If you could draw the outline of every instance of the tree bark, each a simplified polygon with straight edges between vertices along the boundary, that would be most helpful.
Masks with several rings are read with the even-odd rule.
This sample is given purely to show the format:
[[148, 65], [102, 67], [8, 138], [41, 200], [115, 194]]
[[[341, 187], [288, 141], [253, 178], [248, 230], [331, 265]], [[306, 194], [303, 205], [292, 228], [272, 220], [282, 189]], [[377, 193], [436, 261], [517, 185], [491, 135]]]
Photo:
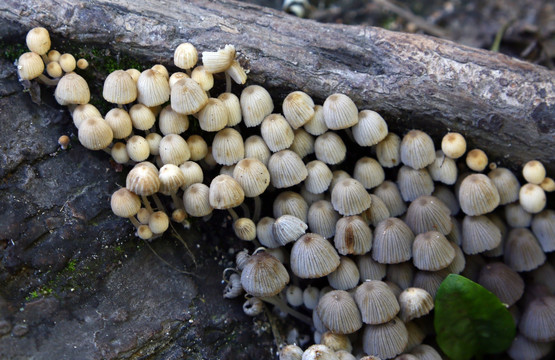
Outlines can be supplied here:
[[148, 0], [140, 1], [93, 0], [89, 1], [45, 0], [38, 3], [34, 0], [8, 0], [0, 4], [0, 19], [29, 27], [44, 26], [55, 35], [70, 39], [80, 44], [96, 44], [150, 61], [171, 64], [173, 51], [180, 42], [191, 42], [201, 51], [212, 51], [226, 44], [235, 44], [242, 64], [250, 71], [248, 81], [264, 85], [271, 91], [276, 102], [281, 102], [286, 93], [293, 90], [304, 90], [320, 103], [330, 94], [338, 92], [348, 94], [361, 109], [372, 109], [381, 113], [399, 135], [411, 128], [425, 129], [439, 140], [446, 131], [456, 131], [466, 135], [470, 148], [476, 147], [484, 149], [492, 159], [514, 168], [531, 159], [542, 160], [551, 173], [555, 168], [555, 125], [555, 75], [549, 70], [499, 54], [464, 46], [448, 41], [425, 36], [392, 32], [372, 27], [325, 24], [299, 19], [277, 11], [231, 0], [215, 1], [194, 0], [181, 2]]

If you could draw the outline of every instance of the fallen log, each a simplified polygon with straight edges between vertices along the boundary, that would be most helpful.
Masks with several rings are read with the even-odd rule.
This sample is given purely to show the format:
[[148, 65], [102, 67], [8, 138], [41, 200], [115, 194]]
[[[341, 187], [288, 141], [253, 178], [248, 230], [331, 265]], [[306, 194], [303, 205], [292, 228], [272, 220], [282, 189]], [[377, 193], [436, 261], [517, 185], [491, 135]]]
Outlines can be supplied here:
[[437, 138], [449, 130], [460, 132], [466, 136], [470, 146], [484, 149], [492, 159], [515, 168], [534, 158], [543, 161], [551, 174], [555, 169], [555, 73], [541, 67], [488, 51], [471, 48], [448, 41], [425, 36], [392, 32], [372, 27], [323, 24], [301, 19], [270, 9], [231, 0], [208, 2], [201, 0], [185, 1], [180, 3], [150, 0], [136, 2], [111, 0], [74, 1], [64, 0], [44, 0], [39, 5], [33, 0], [8, 0], [0, 4], [0, 18], [5, 22], [31, 27], [44, 26], [55, 35], [69, 39], [77, 43], [98, 45], [150, 61], [171, 64], [173, 51], [178, 44], [185, 41], [191, 42], [201, 51], [214, 50], [228, 43], [236, 46], [242, 64], [250, 71], [249, 80], [267, 87], [279, 103], [288, 91], [303, 90], [320, 103], [331, 93], [340, 92], [349, 95], [361, 109], [373, 109], [384, 115], [392, 129], [401, 133], [412, 128], [424, 129]]

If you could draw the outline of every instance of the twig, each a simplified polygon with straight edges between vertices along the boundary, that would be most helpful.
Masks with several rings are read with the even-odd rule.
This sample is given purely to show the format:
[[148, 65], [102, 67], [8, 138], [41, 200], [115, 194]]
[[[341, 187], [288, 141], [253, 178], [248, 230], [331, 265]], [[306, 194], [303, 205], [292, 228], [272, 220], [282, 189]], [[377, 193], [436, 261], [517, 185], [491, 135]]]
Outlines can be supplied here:
[[423, 18], [413, 14], [413, 13], [396, 5], [392, 3], [387, 0], [372, 0], [379, 6], [394, 13], [410, 22], [414, 23], [418, 27], [428, 33], [435, 36], [443, 38], [450, 38], [448, 31], [444, 29], [429, 23]]

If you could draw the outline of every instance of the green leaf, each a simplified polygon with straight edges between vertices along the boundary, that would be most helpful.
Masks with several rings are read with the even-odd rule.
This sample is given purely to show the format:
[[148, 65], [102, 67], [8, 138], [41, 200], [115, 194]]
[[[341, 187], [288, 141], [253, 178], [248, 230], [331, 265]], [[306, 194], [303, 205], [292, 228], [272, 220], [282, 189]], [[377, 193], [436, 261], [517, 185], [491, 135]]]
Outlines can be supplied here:
[[436, 294], [434, 326], [437, 334], [437, 342], [445, 354], [455, 360], [465, 360], [475, 356], [501, 352], [507, 349], [511, 344], [516, 332], [514, 320], [504, 304], [492, 293], [480, 285], [460, 275], [450, 274], [441, 284]]

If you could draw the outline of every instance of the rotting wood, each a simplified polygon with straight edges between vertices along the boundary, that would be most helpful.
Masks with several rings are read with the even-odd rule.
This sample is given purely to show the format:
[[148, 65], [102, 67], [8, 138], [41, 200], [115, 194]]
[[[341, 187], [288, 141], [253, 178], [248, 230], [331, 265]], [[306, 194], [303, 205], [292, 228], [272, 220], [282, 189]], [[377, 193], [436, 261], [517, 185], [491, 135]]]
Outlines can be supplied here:
[[516, 167], [533, 158], [543, 161], [551, 175], [555, 169], [555, 74], [547, 69], [492, 52], [467, 47], [448, 41], [420, 35], [398, 33], [370, 27], [323, 24], [301, 19], [273, 10], [231, 0], [217, 1], [194, 0], [181, 2], [148, 0], [142, 1], [91, 1], [45, 0], [38, 3], [34, 0], [7, 0], [0, 3], [0, 19], [27, 27], [44, 26], [56, 36], [67, 38], [78, 43], [97, 44], [154, 62], [171, 64], [173, 50], [180, 42], [189, 41], [201, 51], [214, 50], [228, 43], [236, 45], [242, 64], [250, 70], [249, 81], [265, 85], [274, 95], [276, 101], [281, 101], [287, 92], [298, 89], [307, 92], [320, 104], [331, 92], [347, 93], [361, 109], [370, 108], [383, 114], [394, 131], [422, 128], [438, 138], [448, 130], [461, 132], [468, 138], [470, 147], [481, 147], [493, 159]]

